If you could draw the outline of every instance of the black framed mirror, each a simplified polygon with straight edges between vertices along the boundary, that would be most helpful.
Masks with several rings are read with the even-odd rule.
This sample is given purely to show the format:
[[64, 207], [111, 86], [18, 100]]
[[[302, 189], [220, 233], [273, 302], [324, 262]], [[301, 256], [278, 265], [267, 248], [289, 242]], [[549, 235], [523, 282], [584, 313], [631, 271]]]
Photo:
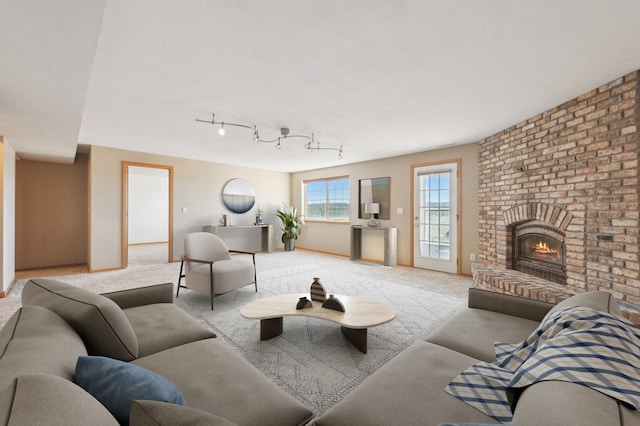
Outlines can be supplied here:
[[365, 219], [369, 219], [373, 218], [373, 213], [378, 209], [377, 219], [390, 219], [390, 177], [381, 177], [379, 178], [359, 179], [358, 212], [358, 218]]

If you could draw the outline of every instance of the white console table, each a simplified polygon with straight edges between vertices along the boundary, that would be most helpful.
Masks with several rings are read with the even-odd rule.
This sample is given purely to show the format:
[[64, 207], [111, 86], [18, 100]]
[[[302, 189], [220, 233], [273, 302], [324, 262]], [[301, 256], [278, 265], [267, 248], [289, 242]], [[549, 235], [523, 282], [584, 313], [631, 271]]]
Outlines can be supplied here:
[[274, 251], [273, 238], [273, 225], [269, 224], [261, 224], [259, 225], [217, 226], [207, 225], [202, 227], [202, 231], [211, 233], [222, 237], [223, 234], [227, 232], [233, 232], [233, 230], [245, 229], [252, 229], [261, 228], [261, 251], [270, 253]]
[[384, 266], [397, 266], [397, 227], [370, 227], [358, 225], [351, 225], [351, 231], [350, 260], [356, 260], [361, 259], [362, 253], [362, 234], [363, 230], [368, 231], [380, 231], [384, 233]]

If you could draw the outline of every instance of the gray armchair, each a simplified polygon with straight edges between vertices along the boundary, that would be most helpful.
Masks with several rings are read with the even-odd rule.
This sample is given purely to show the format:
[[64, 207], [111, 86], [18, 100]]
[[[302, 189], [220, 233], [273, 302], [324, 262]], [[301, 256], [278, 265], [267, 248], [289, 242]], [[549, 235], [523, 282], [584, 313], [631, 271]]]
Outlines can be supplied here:
[[[255, 261], [255, 252], [229, 250], [225, 243], [216, 235], [205, 232], [195, 232], [187, 235], [184, 242], [184, 254], [182, 260], [176, 295], [178, 297], [180, 288], [187, 288], [197, 292], [210, 294], [212, 311], [214, 296], [232, 291], [253, 283], [257, 292], [257, 279]], [[230, 253], [238, 253], [252, 256], [252, 261], [241, 259], [232, 259]], [[185, 285], [181, 285], [181, 279], [185, 278]]]

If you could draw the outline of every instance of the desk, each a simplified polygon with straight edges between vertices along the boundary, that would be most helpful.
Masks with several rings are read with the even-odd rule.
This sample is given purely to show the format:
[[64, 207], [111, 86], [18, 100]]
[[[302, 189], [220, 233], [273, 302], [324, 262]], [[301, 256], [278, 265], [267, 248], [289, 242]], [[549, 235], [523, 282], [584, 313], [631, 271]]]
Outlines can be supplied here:
[[259, 225], [250, 225], [228, 226], [217, 226], [207, 225], [202, 227], [202, 231], [211, 233], [220, 236], [226, 232], [233, 232], [233, 230], [245, 229], [252, 229], [261, 228], [261, 251], [270, 253], [274, 251], [273, 238], [273, 225], [269, 224], [261, 224]]
[[358, 225], [351, 225], [351, 231], [350, 260], [356, 260], [361, 259], [362, 253], [362, 231], [378, 231], [384, 232], [384, 266], [397, 266], [397, 227], [369, 227]]

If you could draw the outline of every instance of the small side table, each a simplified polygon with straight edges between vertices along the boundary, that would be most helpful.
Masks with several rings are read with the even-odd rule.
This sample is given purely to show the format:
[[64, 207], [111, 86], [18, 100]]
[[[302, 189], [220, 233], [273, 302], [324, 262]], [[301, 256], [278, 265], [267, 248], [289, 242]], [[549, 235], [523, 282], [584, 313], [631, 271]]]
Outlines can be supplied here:
[[358, 225], [351, 225], [351, 234], [350, 257], [351, 260], [357, 260], [361, 259], [362, 253], [362, 230], [380, 231], [384, 232], [384, 266], [397, 266], [397, 227], [369, 227]]

